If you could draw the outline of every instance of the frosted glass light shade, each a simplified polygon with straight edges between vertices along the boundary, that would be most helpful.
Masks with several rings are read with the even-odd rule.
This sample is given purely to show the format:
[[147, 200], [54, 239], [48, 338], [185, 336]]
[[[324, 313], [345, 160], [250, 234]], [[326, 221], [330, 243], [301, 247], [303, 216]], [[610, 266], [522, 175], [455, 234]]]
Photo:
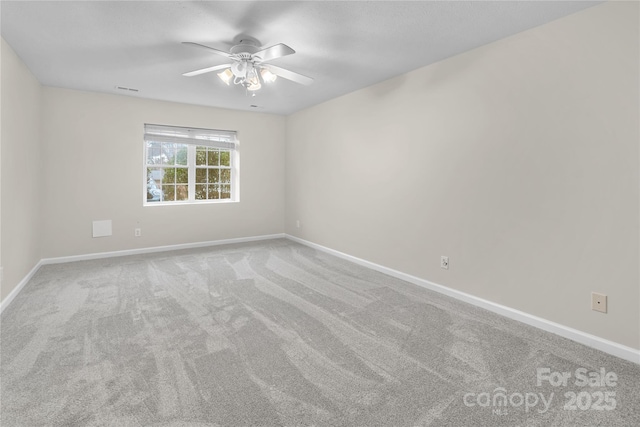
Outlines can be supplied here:
[[233, 78], [233, 74], [230, 69], [225, 69], [225, 70], [219, 73], [217, 73], [218, 77], [226, 84], [229, 85], [229, 81], [230, 83], [232, 76]]

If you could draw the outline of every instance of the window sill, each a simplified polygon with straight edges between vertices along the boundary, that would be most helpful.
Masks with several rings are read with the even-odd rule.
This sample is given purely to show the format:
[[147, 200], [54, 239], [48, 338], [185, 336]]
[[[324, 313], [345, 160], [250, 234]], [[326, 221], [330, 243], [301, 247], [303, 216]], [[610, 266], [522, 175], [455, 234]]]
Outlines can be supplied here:
[[198, 205], [226, 204], [239, 203], [239, 200], [203, 200], [199, 201], [184, 201], [162, 202], [144, 202], [142, 207], [170, 206]]

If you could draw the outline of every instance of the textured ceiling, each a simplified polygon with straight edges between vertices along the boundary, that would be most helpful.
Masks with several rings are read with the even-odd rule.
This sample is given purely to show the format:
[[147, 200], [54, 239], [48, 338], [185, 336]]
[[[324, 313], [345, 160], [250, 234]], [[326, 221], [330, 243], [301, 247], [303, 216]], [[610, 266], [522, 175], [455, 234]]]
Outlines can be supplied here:
[[[458, 1], [454, 2], [416, 1], [300, 1], [268, 2], [100, 1], [69, 2], [1, 1], [1, 34], [43, 85], [236, 109], [288, 114], [567, 15], [599, 3], [576, 1]], [[228, 51], [243, 35], [256, 38], [264, 47], [283, 42], [296, 50], [295, 54], [274, 60], [273, 64], [315, 78], [312, 86], [302, 86], [283, 79], [267, 85], [252, 98], [239, 86], [226, 86], [212, 73], [191, 77], [182, 77], [184, 72], [228, 62], [225, 58], [195, 47], [180, 44], [184, 41], [197, 42]], [[116, 86], [139, 89], [135, 92], [117, 90]]]

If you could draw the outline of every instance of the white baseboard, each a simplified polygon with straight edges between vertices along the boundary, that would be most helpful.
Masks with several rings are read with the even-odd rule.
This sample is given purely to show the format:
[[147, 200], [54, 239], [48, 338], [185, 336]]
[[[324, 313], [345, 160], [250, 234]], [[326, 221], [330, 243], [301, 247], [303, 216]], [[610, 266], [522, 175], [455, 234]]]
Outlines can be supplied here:
[[172, 245], [151, 247], [117, 251], [96, 253], [80, 255], [49, 258], [45, 258], [41, 260], [42, 265], [64, 263], [69, 262], [98, 259], [161, 252], [177, 250], [197, 248], [215, 246], [229, 244], [250, 242], [273, 239], [286, 238], [284, 233], [276, 234], [228, 239], [211, 241], [189, 243]]
[[0, 304], [0, 314], [5, 310], [7, 306], [11, 303], [23, 288], [29, 281], [38, 270], [43, 263], [40, 260], [8, 295], [4, 298]]
[[380, 272], [468, 303], [506, 317], [563, 337], [634, 363], [640, 364], [640, 350], [636, 349], [599, 337], [517, 310], [441, 285], [356, 257], [287, 234], [286, 238], [299, 243]]
[[134, 249], [69, 256], [41, 259], [33, 268], [8, 295], [4, 298], [0, 304], [0, 314], [13, 300], [38, 270], [43, 265], [64, 263], [78, 261], [98, 259], [159, 252], [196, 248], [238, 243], [250, 242], [282, 238], [286, 237], [284, 233], [276, 234], [228, 239], [221, 240], [189, 243]]

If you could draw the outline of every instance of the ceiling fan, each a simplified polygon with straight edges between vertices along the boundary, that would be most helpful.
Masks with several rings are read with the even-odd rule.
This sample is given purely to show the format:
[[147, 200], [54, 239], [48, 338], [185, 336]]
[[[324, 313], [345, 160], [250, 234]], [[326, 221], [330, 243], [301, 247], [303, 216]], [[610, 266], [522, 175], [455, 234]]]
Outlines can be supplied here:
[[310, 85], [314, 79], [298, 73], [266, 63], [272, 60], [295, 53], [293, 49], [282, 43], [266, 48], [261, 48], [256, 40], [248, 39], [241, 39], [239, 44], [234, 46], [227, 52], [211, 47], [197, 43], [189, 42], [183, 42], [183, 44], [204, 48], [233, 61], [227, 64], [218, 65], [184, 73], [183, 76], [191, 77], [210, 72], [223, 70], [217, 74], [220, 79], [228, 85], [232, 82], [245, 88], [250, 91], [255, 91], [261, 88], [261, 82], [274, 82], [278, 76], [303, 85]]

